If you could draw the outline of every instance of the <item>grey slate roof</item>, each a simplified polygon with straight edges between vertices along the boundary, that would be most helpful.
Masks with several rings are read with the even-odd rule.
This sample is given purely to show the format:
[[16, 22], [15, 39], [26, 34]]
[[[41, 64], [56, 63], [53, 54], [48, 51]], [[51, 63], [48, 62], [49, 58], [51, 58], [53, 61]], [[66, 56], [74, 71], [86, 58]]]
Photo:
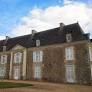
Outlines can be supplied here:
[[61, 31], [60, 28], [61, 27], [59, 27], [52, 29], [36, 33], [35, 34], [33, 37], [32, 34], [21, 36], [8, 39], [7, 42], [5, 40], [1, 40], [0, 43], [0, 51], [2, 51], [4, 45], [8, 46], [7, 47], [7, 50], [9, 50], [14, 47], [14, 46], [18, 44], [22, 46], [28, 48], [37, 46], [36, 45], [36, 40], [39, 39], [41, 44], [41, 46], [49, 45], [53, 44], [64, 43], [66, 42], [66, 34], [71, 33], [72, 37], [72, 41], [75, 42], [73, 41], [87, 40], [89, 39], [88, 34], [85, 34], [81, 28], [78, 23], [73, 23], [75, 24], [65, 25]]

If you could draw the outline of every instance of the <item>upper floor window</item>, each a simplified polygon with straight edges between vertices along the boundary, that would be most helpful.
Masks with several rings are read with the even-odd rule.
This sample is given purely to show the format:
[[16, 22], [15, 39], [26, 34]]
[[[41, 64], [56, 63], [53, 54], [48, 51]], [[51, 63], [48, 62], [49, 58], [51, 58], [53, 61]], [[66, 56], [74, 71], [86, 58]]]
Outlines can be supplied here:
[[90, 46], [89, 48], [89, 53], [90, 61], [92, 61], [92, 48]]
[[67, 42], [71, 42], [72, 41], [72, 37], [71, 34], [66, 34], [66, 40]]
[[14, 54], [14, 63], [21, 63], [22, 59], [22, 53], [20, 52], [18, 52]]
[[36, 40], [36, 46], [40, 46], [40, 40]]
[[65, 48], [65, 56], [66, 60], [74, 60], [74, 48], [72, 47], [67, 47], [69, 48]]
[[1, 58], [1, 64], [3, 64], [7, 63], [7, 55], [2, 55]]
[[33, 54], [33, 62], [42, 62], [43, 56], [43, 52], [41, 51], [34, 51]]

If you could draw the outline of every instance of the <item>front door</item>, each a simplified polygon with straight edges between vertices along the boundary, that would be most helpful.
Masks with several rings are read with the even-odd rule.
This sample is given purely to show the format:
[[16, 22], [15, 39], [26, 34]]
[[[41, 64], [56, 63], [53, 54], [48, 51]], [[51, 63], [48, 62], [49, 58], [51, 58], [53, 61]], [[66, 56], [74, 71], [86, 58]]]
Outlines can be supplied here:
[[18, 67], [14, 69], [14, 79], [16, 80], [20, 79], [20, 69]]
[[34, 78], [37, 79], [41, 79], [41, 66], [39, 65], [35, 65], [34, 70]]

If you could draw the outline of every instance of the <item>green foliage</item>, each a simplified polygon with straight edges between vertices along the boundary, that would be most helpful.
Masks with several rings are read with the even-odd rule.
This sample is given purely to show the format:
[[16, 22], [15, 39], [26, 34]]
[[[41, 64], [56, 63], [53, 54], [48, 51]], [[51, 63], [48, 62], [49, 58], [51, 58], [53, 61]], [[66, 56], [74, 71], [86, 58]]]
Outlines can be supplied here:
[[0, 82], [0, 89], [7, 88], [14, 88], [23, 87], [34, 86], [31, 84], [22, 83], [18, 83], [6, 82]]

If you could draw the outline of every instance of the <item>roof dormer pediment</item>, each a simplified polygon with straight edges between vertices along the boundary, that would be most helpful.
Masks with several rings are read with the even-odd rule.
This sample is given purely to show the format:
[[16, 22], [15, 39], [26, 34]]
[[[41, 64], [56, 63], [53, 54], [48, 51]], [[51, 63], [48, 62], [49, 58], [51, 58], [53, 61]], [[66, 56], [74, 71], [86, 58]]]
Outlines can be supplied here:
[[22, 46], [23, 45], [18, 44], [14, 46], [11, 50], [20, 50], [26, 48]]

